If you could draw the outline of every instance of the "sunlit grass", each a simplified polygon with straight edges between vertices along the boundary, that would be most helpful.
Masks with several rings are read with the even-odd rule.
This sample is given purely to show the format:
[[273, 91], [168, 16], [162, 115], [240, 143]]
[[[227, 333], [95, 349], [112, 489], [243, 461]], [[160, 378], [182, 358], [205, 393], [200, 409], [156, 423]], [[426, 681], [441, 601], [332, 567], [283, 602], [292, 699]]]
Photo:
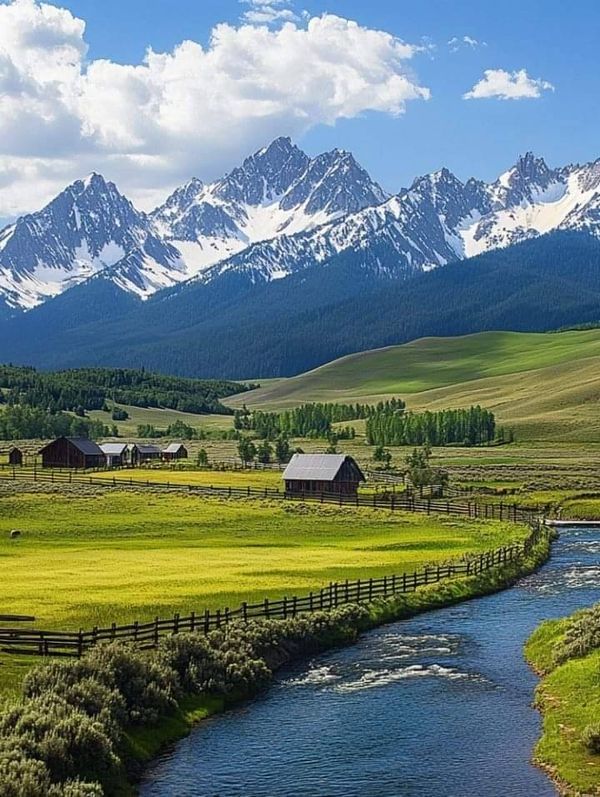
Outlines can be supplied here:
[[526, 647], [526, 656], [532, 665], [546, 674], [537, 690], [537, 702], [543, 714], [543, 734], [536, 748], [536, 759], [551, 770], [563, 783], [569, 784], [569, 793], [586, 794], [600, 794], [600, 756], [592, 754], [585, 746], [583, 739], [586, 727], [597, 723], [600, 716], [600, 650], [595, 650], [580, 658], [573, 658], [557, 666], [554, 657], [557, 645], [562, 639], [571, 619], [567, 618], [543, 623], [528, 640]]

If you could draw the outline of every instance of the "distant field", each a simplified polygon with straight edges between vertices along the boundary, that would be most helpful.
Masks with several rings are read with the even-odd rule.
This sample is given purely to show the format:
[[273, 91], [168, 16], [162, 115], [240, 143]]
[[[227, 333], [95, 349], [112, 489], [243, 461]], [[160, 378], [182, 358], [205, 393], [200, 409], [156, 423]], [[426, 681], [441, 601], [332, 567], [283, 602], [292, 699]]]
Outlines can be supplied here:
[[116, 424], [121, 437], [135, 437], [138, 425], [150, 424], [159, 429], [165, 429], [171, 424], [179, 420], [194, 428], [207, 430], [232, 428], [233, 423], [232, 416], [215, 414], [201, 415], [186, 413], [168, 409], [148, 408], [143, 408], [127, 405], [116, 405], [128, 411], [129, 417], [126, 421], [111, 421], [111, 414], [100, 410], [95, 410], [85, 413], [91, 418], [109, 425]]
[[375, 402], [393, 395], [405, 398], [409, 408], [419, 410], [466, 406], [479, 403], [495, 411], [499, 422], [513, 427], [520, 440], [600, 441], [600, 414], [597, 409], [600, 396], [600, 329], [549, 334], [493, 332], [450, 338], [426, 338], [403, 345], [350, 355], [307, 373], [226, 400], [232, 408], [245, 403], [252, 408], [283, 409], [308, 401]]
[[[241, 601], [309, 592], [337, 579], [368, 577], [412, 570], [424, 563], [456, 558], [467, 552], [489, 549], [522, 536], [525, 529], [505, 523], [481, 523], [453, 518], [349, 508], [275, 504], [261, 501], [224, 501], [174, 494], [164, 495], [142, 492], [73, 490], [11, 493], [5, 485], [0, 492], [0, 604], [6, 612], [36, 615], [36, 626], [68, 629], [170, 615], [179, 612], [238, 605]], [[22, 671], [18, 660], [0, 656], [0, 690], [16, 683]], [[15, 527], [23, 531], [20, 539], [9, 540], [9, 531]]]
[[247, 487], [276, 489], [282, 488], [283, 484], [280, 470], [229, 470], [225, 471], [213, 470], [174, 470], [162, 468], [137, 468], [106, 472], [102, 471], [88, 474], [91, 479], [105, 479], [113, 476], [118, 480], [130, 480], [134, 482], [168, 483], [172, 484], [243, 488]]

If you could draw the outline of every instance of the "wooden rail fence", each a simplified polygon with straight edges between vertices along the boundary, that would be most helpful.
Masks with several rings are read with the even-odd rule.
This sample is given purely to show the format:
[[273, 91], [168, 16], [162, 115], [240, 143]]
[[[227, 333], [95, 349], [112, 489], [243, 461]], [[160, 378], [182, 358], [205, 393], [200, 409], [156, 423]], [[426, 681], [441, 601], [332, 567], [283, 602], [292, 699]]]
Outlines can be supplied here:
[[88, 649], [101, 642], [119, 641], [133, 643], [144, 649], [154, 648], [162, 637], [184, 632], [209, 632], [235, 620], [245, 622], [257, 619], [286, 619], [304, 613], [333, 609], [344, 604], [370, 602], [375, 599], [413, 592], [420, 587], [458, 576], [477, 575], [498, 566], [521, 559], [527, 555], [545, 532], [542, 524], [538, 521], [531, 527], [531, 532], [523, 543], [506, 546], [452, 563], [432, 565], [410, 573], [349, 581], [333, 582], [318, 591], [302, 596], [285, 597], [278, 600], [265, 599], [258, 603], [243, 603], [236, 609], [225, 608], [182, 616], [178, 614], [166, 619], [156, 617], [153, 621], [126, 625], [113, 624], [109, 627], [75, 631], [62, 631], [31, 629], [0, 628], [0, 651], [11, 654], [49, 656], [80, 656]]
[[521, 509], [515, 503], [479, 504], [475, 501], [455, 500], [417, 496], [413, 493], [383, 493], [344, 495], [336, 493], [306, 492], [290, 494], [280, 489], [243, 487], [221, 487], [156, 481], [114, 476], [89, 476], [70, 471], [14, 469], [0, 471], [0, 480], [8, 480], [46, 483], [67, 484], [136, 489], [152, 489], [160, 491], [183, 491], [189, 494], [230, 498], [256, 498], [293, 501], [306, 501], [343, 506], [378, 508], [396, 511], [423, 512], [429, 514], [439, 513], [474, 518], [503, 520], [526, 523], [533, 523], [536, 517], [533, 512]]

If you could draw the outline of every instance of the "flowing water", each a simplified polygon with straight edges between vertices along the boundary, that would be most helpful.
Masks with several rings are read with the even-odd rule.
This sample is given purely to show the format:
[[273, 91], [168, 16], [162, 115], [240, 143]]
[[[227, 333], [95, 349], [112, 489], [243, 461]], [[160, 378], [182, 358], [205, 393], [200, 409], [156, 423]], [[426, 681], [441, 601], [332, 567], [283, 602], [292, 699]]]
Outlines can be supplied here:
[[531, 705], [537, 679], [523, 660], [523, 643], [543, 619], [565, 615], [600, 600], [600, 529], [572, 528], [562, 530], [549, 563], [512, 589], [390, 625], [364, 635], [356, 646], [330, 652], [279, 673], [276, 683], [262, 697], [202, 723], [188, 737], [152, 765], [141, 788], [142, 797], [498, 797], [544, 797], [557, 794], [550, 780], [529, 762], [540, 729], [540, 717]]

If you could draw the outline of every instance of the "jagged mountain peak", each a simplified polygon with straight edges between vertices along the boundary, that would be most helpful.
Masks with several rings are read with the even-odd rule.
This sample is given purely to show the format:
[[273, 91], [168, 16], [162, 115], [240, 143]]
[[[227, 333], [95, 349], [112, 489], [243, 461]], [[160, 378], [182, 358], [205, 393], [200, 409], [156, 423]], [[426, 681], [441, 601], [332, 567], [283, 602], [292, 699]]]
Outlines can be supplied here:
[[338, 148], [310, 157], [287, 137], [280, 137], [252, 154], [220, 180], [206, 185], [196, 176], [172, 192], [164, 204], [149, 214], [141, 213], [112, 183], [96, 172], [71, 184], [40, 211], [23, 216], [0, 232], [0, 301], [14, 308], [29, 308], [98, 273], [129, 292], [144, 298], [163, 288], [192, 279], [207, 284], [230, 272], [235, 283], [278, 279], [339, 256], [356, 259], [357, 269], [375, 268], [393, 278], [402, 278], [501, 246], [507, 246], [554, 229], [582, 229], [600, 237], [600, 161], [551, 169], [544, 159], [529, 151], [519, 157], [511, 168], [490, 184], [470, 177], [465, 183], [445, 166], [415, 179], [410, 187], [390, 198], [349, 151]]
[[538, 157], [532, 151], [528, 151], [518, 157], [514, 167], [519, 174], [530, 179], [534, 179], [541, 174], [545, 174], [550, 171], [543, 157]]
[[303, 172], [309, 160], [308, 156], [288, 138], [281, 137], [246, 158], [240, 167], [235, 168], [215, 184], [212, 192], [215, 197], [226, 202], [242, 202], [252, 206], [258, 205], [282, 195]]

